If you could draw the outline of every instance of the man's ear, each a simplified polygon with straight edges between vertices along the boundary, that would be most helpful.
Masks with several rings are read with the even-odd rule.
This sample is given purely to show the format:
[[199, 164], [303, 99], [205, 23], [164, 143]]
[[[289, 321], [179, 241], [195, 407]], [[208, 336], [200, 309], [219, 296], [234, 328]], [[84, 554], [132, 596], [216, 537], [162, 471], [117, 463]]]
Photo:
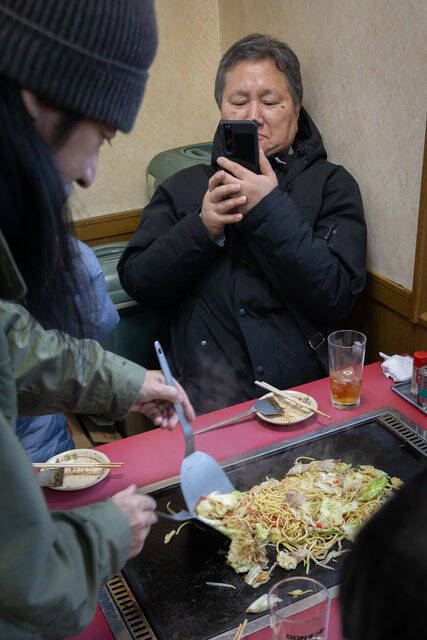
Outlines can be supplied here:
[[37, 96], [32, 92], [26, 89], [21, 89], [21, 93], [22, 99], [27, 110], [30, 116], [35, 123], [40, 119], [41, 114], [42, 110], [42, 106]]

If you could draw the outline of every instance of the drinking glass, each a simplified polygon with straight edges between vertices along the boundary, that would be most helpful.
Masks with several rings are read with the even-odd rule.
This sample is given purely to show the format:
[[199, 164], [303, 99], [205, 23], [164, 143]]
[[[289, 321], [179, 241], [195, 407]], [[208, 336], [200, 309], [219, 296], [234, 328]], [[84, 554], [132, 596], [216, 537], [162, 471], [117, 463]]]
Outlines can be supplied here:
[[327, 588], [317, 581], [307, 577], [285, 578], [271, 588], [268, 595], [268, 600], [270, 612], [270, 622], [273, 640], [326, 640], [330, 598]]
[[339, 409], [352, 409], [359, 406], [366, 342], [366, 336], [358, 331], [348, 330], [341, 330], [331, 333], [328, 337], [329, 370], [330, 378], [331, 402], [334, 408]]

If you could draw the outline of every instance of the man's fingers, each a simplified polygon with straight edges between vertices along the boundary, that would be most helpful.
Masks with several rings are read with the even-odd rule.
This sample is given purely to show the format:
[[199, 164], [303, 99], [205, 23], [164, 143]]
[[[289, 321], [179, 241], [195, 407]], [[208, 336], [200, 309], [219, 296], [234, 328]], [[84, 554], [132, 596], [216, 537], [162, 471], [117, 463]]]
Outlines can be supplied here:
[[221, 201], [229, 196], [234, 194], [239, 191], [241, 187], [239, 182], [233, 182], [228, 184], [223, 184], [217, 187], [211, 192], [210, 201], [212, 203], [220, 202]]
[[223, 222], [225, 225], [230, 224], [235, 224], [241, 222], [244, 216], [240, 213], [235, 213], [233, 214], [224, 214], [222, 217]]
[[228, 172], [239, 179], [243, 179], [252, 173], [247, 169], [239, 164], [228, 159], [229, 158], [220, 157], [217, 161], [220, 166]]
[[240, 184], [241, 182], [241, 180], [230, 173], [224, 172], [224, 178], [222, 182], [222, 184], [226, 185], [227, 184], [231, 184], [236, 183]]
[[225, 175], [224, 171], [219, 171], [213, 175], [210, 179], [208, 183], [208, 189], [209, 191], [213, 191], [217, 186], [221, 184], [223, 180]]
[[[216, 205], [216, 213], [221, 214], [225, 214], [236, 207], [243, 205], [246, 201], [246, 196], [237, 196], [239, 197], [230, 198], [225, 200], [221, 202]], [[222, 220], [224, 224], [226, 223], [225, 216]]]

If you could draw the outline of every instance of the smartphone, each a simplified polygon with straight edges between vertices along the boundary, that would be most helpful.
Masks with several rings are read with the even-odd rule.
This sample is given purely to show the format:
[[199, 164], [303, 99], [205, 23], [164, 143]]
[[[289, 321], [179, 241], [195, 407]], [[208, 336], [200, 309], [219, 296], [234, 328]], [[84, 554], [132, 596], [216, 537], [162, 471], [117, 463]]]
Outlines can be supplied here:
[[259, 165], [258, 126], [257, 120], [221, 120], [218, 127], [219, 141], [220, 142], [219, 151], [214, 160], [221, 156], [228, 158], [256, 173], [260, 174]]

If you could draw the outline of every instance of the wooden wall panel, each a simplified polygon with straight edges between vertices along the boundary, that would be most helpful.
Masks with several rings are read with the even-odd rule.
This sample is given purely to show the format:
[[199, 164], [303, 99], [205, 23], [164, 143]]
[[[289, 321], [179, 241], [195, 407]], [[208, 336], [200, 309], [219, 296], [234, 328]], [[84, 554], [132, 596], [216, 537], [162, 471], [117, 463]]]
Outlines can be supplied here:
[[413, 286], [414, 296], [413, 320], [421, 319], [423, 323], [427, 321], [427, 128], [426, 126], [423, 164], [418, 224]]
[[413, 300], [413, 293], [407, 289], [376, 273], [369, 271], [368, 272], [365, 294], [371, 298], [396, 311], [407, 318], [412, 318]]
[[138, 225], [141, 215], [141, 210], [134, 210], [120, 213], [94, 217], [73, 222], [75, 233], [78, 239], [86, 243], [90, 246], [94, 246], [109, 243], [127, 241], [131, 238]]
[[350, 318], [346, 323], [347, 327], [362, 331], [367, 336], [366, 359], [367, 364], [379, 361], [379, 350], [388, 355], [407, 353], [412, 355], [415, 350], [427, 350], [427, 324], [415, 323], [394, 310], [381, 303], [364, 293], [358, 301]]

